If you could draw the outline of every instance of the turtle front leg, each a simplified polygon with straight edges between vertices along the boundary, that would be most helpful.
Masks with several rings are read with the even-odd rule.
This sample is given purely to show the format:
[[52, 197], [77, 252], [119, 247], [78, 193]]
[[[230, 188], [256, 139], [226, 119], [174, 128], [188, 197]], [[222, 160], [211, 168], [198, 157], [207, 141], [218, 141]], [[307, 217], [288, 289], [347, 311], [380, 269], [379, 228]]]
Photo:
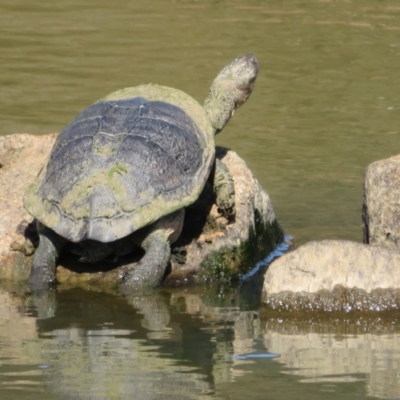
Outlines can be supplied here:
[[29, 283], [32, 290], [48, 289], [56, 283], [55, 270], [56, 272], [56, 264], [62, 249], [66, 242], [66, 240], [39, 222], [37, 222], [37, 228], [39, 235], [39, 245], [35, 252], [31, 268], [29, 279]]
[[216, 198], [216, 203], [219, 209], [224, 216], [229, 220], [233, 220], [236, 212], [235, 207], [235, 193], [234, 182], [231, 174], [227, 167], [223, 164], [221, 160], [217, 159], [215, 161], [215, 169], [213, 179], [213, 187]]
[[145, 250], [145, 254], [139, 262], [130, 266], [128, 270], [122, 278], [119, 288], [122, 293], [126, 294], [138, 292], [159, 286], [162, 282], [170, 260], [171, 252], [170, 244], [177, 240], [182, 230], [184, 217], [184, 211], [183, 209], [162, 218], [147, 228], [132, 235], [132, 241], [141, 247]]

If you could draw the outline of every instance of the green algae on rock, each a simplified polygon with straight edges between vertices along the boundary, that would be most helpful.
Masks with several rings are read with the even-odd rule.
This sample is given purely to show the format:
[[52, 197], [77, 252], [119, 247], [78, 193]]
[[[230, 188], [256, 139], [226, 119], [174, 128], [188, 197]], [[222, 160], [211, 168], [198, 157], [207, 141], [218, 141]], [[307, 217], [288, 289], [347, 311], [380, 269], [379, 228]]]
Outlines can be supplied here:
[[269, 222], [264, 222], [258, 210], [255, 210], [254, 217], [254, 226], [249, 226], [248, 239], [236, 247], [234, 246], [222, 248], [220, 251], [210, 254], [201, 264], [201, 273], [202, 279], [211, 280], [238, 279], [247, 273], [261, 260], [268, 254], [270, 254], [284, 239], [284, 232], [277, 221]]

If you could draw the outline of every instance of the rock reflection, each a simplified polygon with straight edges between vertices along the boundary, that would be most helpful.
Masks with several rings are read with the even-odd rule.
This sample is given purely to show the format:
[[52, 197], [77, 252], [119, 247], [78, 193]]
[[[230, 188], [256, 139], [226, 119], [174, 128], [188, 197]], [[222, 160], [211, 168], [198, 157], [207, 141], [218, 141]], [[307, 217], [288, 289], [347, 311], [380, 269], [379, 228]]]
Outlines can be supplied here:
[[348, 382], [356, 380], [365, 380], [368, 395], [383, 398], [396, 397], [400, 392], [400, 381], [399, 377], [400, 363], [400, 321], [396, 316], [392, 318], [368, 317], [356, 317], [350, 318], [342, 316], [329, 319], [317, 318], [268, 318], [265, 325], [264, 338], [265, 346], [282, 356], [275, 361], [285, 365], [286, 374], [292, 374], [301, 377], [301, 382]]
[[44, 385], [42, 377], [42, 369], [48, 367], [42, 363], [40, 352], [40, 347], [37, 341], [36, 321], [31, 314], [29, 304], [29, 297], [25, 295], [15, 287], [11, 292], [0, 288], [0, 398], [26, 398], [29, 391], [31, 398], [39, 398], [43, 400], [52, 399], [52, 396], [43, 393]]
[[[239, 398], [248, 395], [255, 398], [267, 387], [274, 387], [277, 399], [281, 390], [294, 395], [285, 398], [321, 399], [321, 385], [333, 385], [332, 397], [323, 397], [335, 399], [346, 390], [358, 398], [368, 395], [382, 398], [395, 397], [400, 391], [399, 374], [400, 366], [400, 322], [396, 315], [386, 317], [337, 315], [330, 318], [289, 314], [285, 315], [248, 310], [240, 293], [210, 289], [201, 289], [157, 291], [150, 295], [122, 298], [114, 294], [80, 289], [60, 289], [47, 296], [38, 298], [12, 287], [0, 289], [0, 383], [15, 390], [29, 390], [32, 399], [54, 398], [63, 399], [96, 399], [124, 398], [147, 399], [198, 399], [216, 396]], [[23, 372], [15, 372], [16, 365], [25, 367]], [[272, 353], [279, 354], [279, 358], [271, 359]], [[5, 393], [0, 384], [0, 398]], [[13, 373], [14, 383], [7, 377]], [[233, 357], [246, 354], [250, 357]]]
[[194, 394], [198, 397], [212, 390], [207, 377], [192, 360], [179, 357], [182, 350], [182, 335], [177, 324], [172, 320], [167, 306], [169, 297], [161, 293], [124, 299], [107, 294], [73, 290], [57, 291], [57, 309], [53, 318], [37, 319], [38, 332], [42, 340], [42, 350], [46, 358], [45, 362], [50, 366], [45, 372], [49, 388], [62, 398], [85, 399], [132, 398], [138, 399], [189, 398]]

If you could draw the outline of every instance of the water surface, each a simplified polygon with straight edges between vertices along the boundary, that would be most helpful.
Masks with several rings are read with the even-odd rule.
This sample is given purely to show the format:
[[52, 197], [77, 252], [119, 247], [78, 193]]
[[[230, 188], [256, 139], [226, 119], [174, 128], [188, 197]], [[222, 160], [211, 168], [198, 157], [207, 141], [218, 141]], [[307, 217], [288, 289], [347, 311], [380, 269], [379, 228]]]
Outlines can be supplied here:
[[[309, 0], [279, 1], [226, 1], [152, 0], [147, 2], [90, 0], [50, 1], [3, 0], [0, 5], [0, 135], [25, 132], [36, 134], [58, 132], [85, 107], [117, 88], [151, 82], [178, 87], [202, 102], [216, 73], [239, 53], [254, 52], [262, 65], [255, 92], [218, 138], [218, 144], [233, 148], [244, 158], [271, 197], [280, 223], [300, 244], [312, 239], [339, 238], [361, 241], [361, 212], [363, 172], [370, 162], [399, 153], [399, 114], [400, 6], [394, 1]], [[57, 305], [44, 311], [28, 295], [4, 288], [0, 321], [0, 395], [1, 399], [158, 398], [167, 393], [169, 398], [252, 398], [357, 399], [398, 397], [399, 344], [398, 316], [389, 316], [385, 323], [355, 320], [341, 322], [299, 322], [257, 315], [258, 304], [246, 307], [228, 303], [206, 305], [197, 293], [166, 294], [160, 305], [81, 291], [61, 291], [54, 293]], [[233, 354], [280, 353], [280, 358], [234, 359]], [[147, 311], [155, 312], [161, 319], [155, 323]]]
[[3, 0], [0, 6], [0, 83], [1, 135], [22, 132], [38, 134], [60, 131], [78, 112], [106, 94], [119, 88], [152, 82], [180, 88], [201, 101], [205, 98], [210, 84], [221, 68], [238, 54], [254, 51], [260, 62], [261, 68], [255, 91], [218, 139], [218, 143], [233, 148], [244, 158], [271, 196], [280, 221], [300, 244], [312, 239], [341, 238], [361, 241], [362, 178], [365, 167], [374, 160], [397, 154], [399, 150], [399, 107], [400, 8], [395, 2], [357, 1], [208, 1], [200, 2], [188, 1], [110, 2], [99, 0], [29, 2], [25, 0]]
[[31, 296], [24, 293], [24, 287], [17, 288], [3, 283], [0, 290], [0, 398], [5, 399], [188, 399], [266, 399], [362, 399], [395, 398], [400, 392], [398, 374], [400, 363], [400, 314], [388, 316], [340, 316], [325, 318], [310, 316], [276, 316], [258, 312], [238, 293], [225, 292], [223, 296], [216, 290], [186, 291], [158, 291], [157, 295], [126, 298], [104, 293], [79, 289], [61, 288], [44, 296]]

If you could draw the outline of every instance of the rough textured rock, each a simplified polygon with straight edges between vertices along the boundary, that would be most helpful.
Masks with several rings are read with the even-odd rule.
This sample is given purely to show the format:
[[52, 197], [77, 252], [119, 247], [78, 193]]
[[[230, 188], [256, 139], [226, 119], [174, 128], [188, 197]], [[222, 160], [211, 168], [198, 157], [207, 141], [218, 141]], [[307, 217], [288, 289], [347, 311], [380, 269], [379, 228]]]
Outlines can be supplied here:
[[400, 261], [400, 251], [347, 241], [331, 240], [307, 243], [294, 251], [285, 255], [271, 264], [265, 276], [263, 291], [263, 299], [270, 308], [280, 310], [303, 310], [348, 311], [352, 310], [369, 311], [396, 309], [400, 308]]
[[[166, 282], [179, 281], [183, 275], [187, 276], [188, 267], [194, 273], [199, 273], [207, 277], [236, 277], [247, 272], [261, 259], [274, 250], [277, 244], [283, 241], [283, 232], [276, 220], [271, 201], [243, 160], [235, 153], [222, 148], [217, 148], [217, 155], [228, 168], [234, 179], [235, 189], [236, 219], [234, 223], [228, 224], [226, 219], [219, 214], [211, 193], [211, 186], [203, 192], [202, 196], [187, 213], [188, 224], [184, 228], [183, 234], [174, 247], [179, 251], [182, 245], [187, 255], [185, 264], [180, 264], [179, 258], [174, 257], [172, 261], [172, 271]], [[198, 212], [203, 208], [203, 213]]]
[[[241, 274], [245, 273], [258, 261], [263, 258], [283, 240], [283, 232], [276, 220], [269, 196], [265, 193], [244, 162], [234, 152], [218, 147], [217, 155], [232, 173], [235, 182], [236, 218], [232, 224], [219, 214], [215, 205], [211, 185], [207, 184], [199, 200], [187, 210], [183, 233], [177, 243], [173, 246], [170, 272], [166, 279], [165, 285], [185, 284], [205, 279], [237, 278]], [[25, 135], [12, 135], [0, 138], [0, 216], [0, 278], [25, 279], [29, 272], [31, 257], [37, 244], [37, 235], [31, 218], [22, 207], [22, 200], [24, 192], [44, 164], [53, 144], [56, 135], [39, 136]], [[124, 258], [116, 262], [103, 263], [98, 265], [80, 264], [73, 255], [67, 254], [60, 259], [60, 264], [57, 269], [57, 279], [63, 283], [73, 284], [114, 285], [123, 271], [120, 265], [139, 258], [141, 254], [131, 255], [131, 260]]]
[[32, 219], [24, 209], [22, 203], [22, 197], [28, 182], [32, 182], [45, 162], [54, 142], [56, 135], [36, 136], [25, 134], [20, 134], [0, 137], [0, 271], [0, 277], [26, 276], [29, 263], [29, 256], [33, 253], [34, 249], [30, 241], [26, 241], [24, 234], [28, 224]]
[[400, 252], [382, 248], [348, 241], [333, 240], [310, 242], [287, 254], [278, 259], [271, 264], [265, 276], [264, 287], [265, 293], [271, 294], [287, 290], [295, 292], [316, 292], [323, 289], [332, 290], [337, 285], [351, 288], [356, 287], [368, 292], [377, 288], [400, 288]]
[[369, 165], [365, 173], [364, 188], [363, 219], [363, 223], [364, 243], [383, 246], [389, 248], [396, 248], [400, 247], [400, 204], [399, 200], [400, 190], [400, 154], [393, 157], [375, 162]]

